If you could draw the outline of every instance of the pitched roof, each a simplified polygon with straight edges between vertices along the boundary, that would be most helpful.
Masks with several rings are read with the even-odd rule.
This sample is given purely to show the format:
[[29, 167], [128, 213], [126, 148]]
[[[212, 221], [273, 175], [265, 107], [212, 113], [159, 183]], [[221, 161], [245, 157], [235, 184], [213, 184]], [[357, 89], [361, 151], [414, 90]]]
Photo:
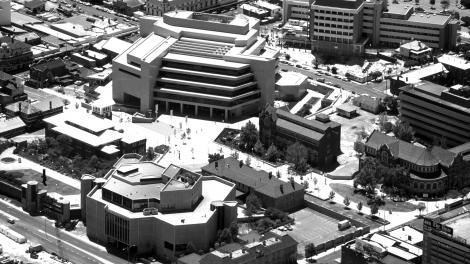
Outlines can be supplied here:
[[420, 147], [408, 142], [389, 136], [378, 131], [375, 129], [366, 142], [365, 145], [376, 150], [380, 149], [382, 146], [386, 146], [390, 151], [393, 157], [408, 161], [419, 166], [431, 166], [441, 164], [448, 167], [452, 164], [455, 154], [448, 150], [435, 146], [432, 149]]
[[[216, 170], [215, 166], [216, 162], [213, 162], [201, 168], [204, 171], [228, 179], [232, 181], [241, 183], [254, 189], [259, 192], [271, 197], [280, 197], [299, 190], [303, 190], [303, 186], [294, 182], [294, 185], [280, 180], [273, 175], [269, 179], [269, 173], [265, 171], [261, 170], [258, 171], [244, 164], [232, 157], [230, 157], [217, 161], [218, 166]], [[280, 191], [282, 184], [283, 192]]]

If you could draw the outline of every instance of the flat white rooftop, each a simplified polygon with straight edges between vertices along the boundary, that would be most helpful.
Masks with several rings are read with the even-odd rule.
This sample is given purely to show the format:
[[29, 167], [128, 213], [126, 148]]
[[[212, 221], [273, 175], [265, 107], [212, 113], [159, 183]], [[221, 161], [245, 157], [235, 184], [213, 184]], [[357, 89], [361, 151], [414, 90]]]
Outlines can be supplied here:
[[159, 213], [155, 215], [145, 216], [144, 217], [143, 212], [131, 212], [119, 206], [113, 204], [106, 201], [102, 200], [102, 193], [100, 188], [92, 195], [92, 199], [98, 200], [108, 206], [108, 210], [128, 218], [134, 218], [153, 217], [174, 225], [186, 225], [206, 223], [215, 212], [210, 210], [211, 201], [222, 201], [226, 199], [234, 187], [234, 185], [230, 183], [230, 185], [226, 184], [222, 179], [214, 179], [214, 177], [203, 177], [202, 184], [202, 193], [203, 199], [194, 210], [190, 212], [174, 213], [169, 213], [165, 214]]

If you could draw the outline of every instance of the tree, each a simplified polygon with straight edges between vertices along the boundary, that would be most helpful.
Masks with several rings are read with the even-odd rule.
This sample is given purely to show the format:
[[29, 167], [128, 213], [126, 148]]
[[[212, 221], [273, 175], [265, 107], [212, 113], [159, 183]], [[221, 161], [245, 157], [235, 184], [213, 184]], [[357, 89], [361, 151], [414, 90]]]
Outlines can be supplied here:
[[311, 111], [310, 110], [312, 106], [312, 105], [307, 103], [303, 105], [299, 111], [297, 111], [296, 115], [303, 117], [304, 117], [311, 114]]
[[245, 160], [245, 162], [246, 166], [250, 166], [251, 164], [251, 159], [249, 155], [248, 154]]
[[223, 230], [219, 230], [218, 232], [217, 241], [220, 243], [224, 242], [227, 243], [231, 243], [232, 241], [232, 236], [230, 231], [229, 228], [224, 228]]
[[418, 5], [420, 1], [421, 0], [415, 0], [416, 5]]
[[229, 155], [231, 156], [231, 157], [238, 160], [239, 158], [239, 153], [236, 151], [235, 151]]
[[375, 193], [375, 189], [379, 178], [380, 180], [380, 173], [378, 169], [380, 165], [378, 161], [374, 158], [370, 157], [366, 157], [362, 162], [361, 169], [354, 179], [354, 184], [359, 185], [366, 190], [366, 192], [370, 194]]
[[232, 238], [236, 238], [238, 236], [239, 228], [239, 227], [236, 221], [235, 221], [230, 224], [229, 228], [231, 235]]
[[255, 125], [250, 121], [249, 120], [247, 124], [241, 128], [240, 139], [240, 144], [242, 148], [248, 151], [252, 151], [252, 150], [258, 139], [258, 131]]
[[386, 96], [383, 100], [383, 102], [387, 110], [388, 114], [393, 115], [397, 115], [398, 113], [398, 99], [392, 96]]
[[378, 78], [382, 76], [382, 73], [379, 71], [374, 71], [369, 74], [369, 75], [373, 80], [377, 80]]
[[470, 0], [462, 0], [460, 1], [461, 5], [465, 6], [466, 8], [470, 8]]
[[375, 196], [374, 198], [370, 199], [367, 203], [371, 208], [371, 214], [374, 215], [378, 213], [379, 207], [383, 206], [385, 205], [385, 201], [379, 196]]
[[449, 6], [450, 4], [448, 0], [441, 0], [440, 2], [441, 4], [441, 8], [442, 6], [443, 10], [446, 10]]
[[265, 150], [263, 145], [259, 139], [258, 139], [255, 144], [253, 149], [254, 153], [261, 156], [262, 155], [265, 153]]
[[335, 66], [334, 65], [331, 69], [332, 74], [337, 74], [338, 68]]
[[258, 211], [261, 207], [261, 200], [252, 192], [250, 192], [246, 199], [246, 206], [248, 214], [252, 214]]
[[331, 200], [333, 200], [335, 196], [335, 192], [334, 191], [330, 191], [329, 196], [329, 200], [333, 201]]
[[377, 216], [374, 216], [378, 213], [379, 207], [377, 205], [373, 204], [371, 207], [371, 214], [375, 217]]
[[[463, 16], [461, 19], [465, 26], [470, 26], [470, 16]], [[469, 1], [470, 3], [470, 0]]]
[[423, 210], [427, 208], [426, 207], [425, 203], [421, 202], [417, 205], [418, 212], [419, 210], [419, 215], [421, 216]]
[[406, 122], [398, 121], [393, 129], [393, 132], [396, 137], [400, 139], [405, 141], [410, 142], [414, 139], [414, 131], [412, 127]]
[[363, 203], [361, 202], [360, 201], [357, 205], [357, 209], [360, 213], [363, 207]]
[[430, 5], [434, 6], [435, 4], [435, 0], [431, 0], [429, 1]]
[[269, 161], [274, 162], [278, 159], [279, 155], [279, 152], [277, 148], [274, 144], [271, 144], [266, 152], [266, 159]]
[[146, 154], [146, 158], [148, 161], [152, 161], [156, 156], [154, 149], [152, 147], [148, 147]]
[[350, 198], [347, 196], [346, 196], [343, 201], [344, 204], [346, 208], [349, 208], [349, 206], [351, 202], [350, 203]]
[[307, 150], [301, 143], [297, 142], [295, 142], [295, 143], [289, 146], [286, 151], [286, 157], [287, 161], [293, 163], [293, 169], [297, 172], [301, 173], [305, 173], [308, 169], [307, 160], [308, 151]]
[[208, 162], [211, 163], [215, 161], [217, 161], [221, 159], [224, 159], [224, 155], [223, 155], [219, 153], [214, 153], [212, 154], [208, 154]]
[[285, 54], [285, 58], [286, 60], [290, 60], [291, 58], [290, 54]]

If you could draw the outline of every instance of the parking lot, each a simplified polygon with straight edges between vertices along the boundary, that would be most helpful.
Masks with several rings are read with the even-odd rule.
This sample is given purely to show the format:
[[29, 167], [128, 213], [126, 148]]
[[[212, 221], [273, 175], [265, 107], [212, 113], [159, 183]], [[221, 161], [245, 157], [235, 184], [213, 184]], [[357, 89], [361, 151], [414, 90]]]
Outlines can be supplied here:
[[292, 231], [285, 231], [290, 235], [299, 243], [299, 252], [303, 253], [305, 245], [312, 243], [316, 245], [320, 244], [352, 232], [354, 229], [350, 228], [343, 231], [339, 231], [337, 226], [338, 220], [320, 213], [309, 208], [306, 208], [289, 215], [295, 219], [295, 224]]

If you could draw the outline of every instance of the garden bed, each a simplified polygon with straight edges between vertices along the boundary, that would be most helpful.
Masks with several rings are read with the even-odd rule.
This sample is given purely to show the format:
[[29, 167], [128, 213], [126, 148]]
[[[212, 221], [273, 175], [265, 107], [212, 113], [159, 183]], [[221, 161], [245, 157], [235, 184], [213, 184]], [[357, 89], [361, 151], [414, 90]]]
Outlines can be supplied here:
[[16, 161], [16, 159], [11, 157], [3, 157], [5, 158], [1, 158], [0, 161], [2, 161], [4, 163], [12, 163]]

